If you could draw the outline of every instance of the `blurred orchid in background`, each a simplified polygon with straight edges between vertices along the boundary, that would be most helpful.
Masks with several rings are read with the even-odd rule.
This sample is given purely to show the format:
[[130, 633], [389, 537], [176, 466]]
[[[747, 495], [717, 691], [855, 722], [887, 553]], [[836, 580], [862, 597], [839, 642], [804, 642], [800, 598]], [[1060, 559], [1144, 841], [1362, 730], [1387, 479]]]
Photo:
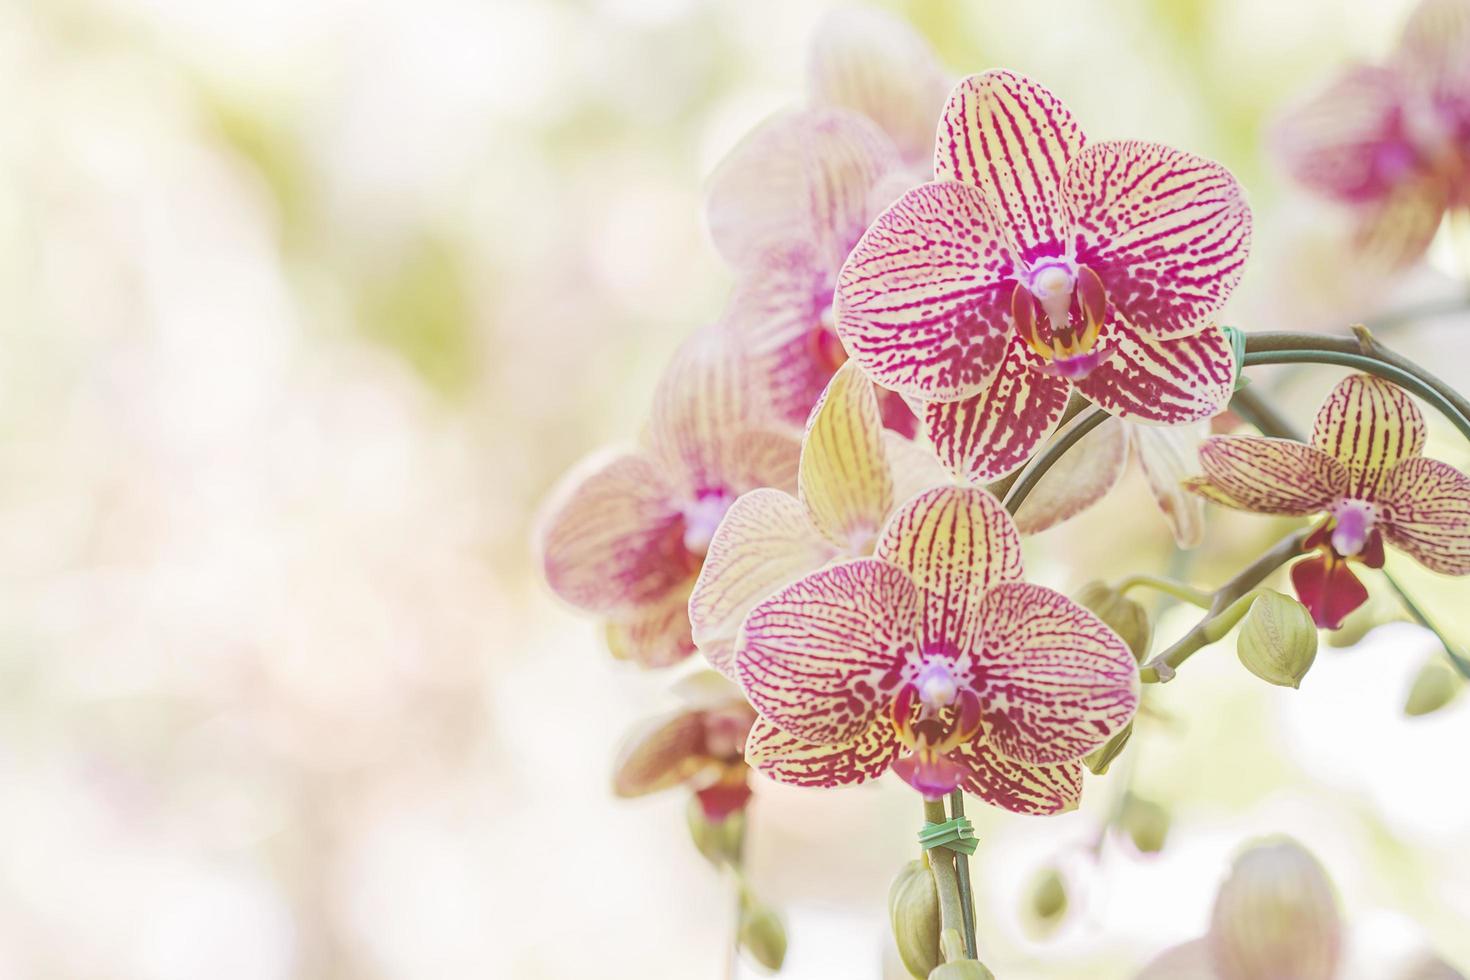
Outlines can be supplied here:
[[951, 94], [938, 130], [934, 181], [909, 191], [874, 221], [843, 266], [837, 290], [837, 330], [845, 346], [876, 382], [926, 404], [924, 424], [942, 459], [959, 474], [977, 482], [997, 479], [1021, 466], [1059, 423], [1074, 388], [1116, 416], [1149, 423], [1176, 424], [1209, 418], [1223, 409], [1235, 378], [1231, 349], [1211, 320], [1241, 277], [1249, 247], [1251, 216], [1233, 176], [1220, 165], [1156, 144], [1116, 140], [1089, 145], [1067, 108], [1048, 89], [1009, 71], [993, 71], [964, 79]]
[[1327, 513], [1302, 546], [1320, 553], [1292, 566], [1291, 576], [1298, 595], [1320, 628], [1336, 629], [1369, 595], [1351, 568], [1352, 563], [1382, 568], [1385, 539], [1432, 570], [1451, 575], [1470, 575], [1470, 479], [1448, 464], [1422, 456], [1427, 430], [1420, 409], [1403, 390], [1370, 375], [1351, 375], [1338, 384], [1318, 411], [1310, 445], [1283, 439], [1252, 436], [1214, 436], [1199, 448], [1204, 475], [1188, 483], [1191, 490], [1217, 503], [1258, 513], [1292, 515]]
[[780, 781], [819, 786], [850, 784], [876, 777], [891, 767], [928, 799], [960, 787], [1005, 810], [1050, 814], [1075, 807], [1081, 791], [1081, 758], [1127, 724], [1138, 702], [1138, 681], [1135, 660], [1124, 643], [1093, 614], [1050, 589], [1021, 582], [1020, 534], [998, 501], [982, 489], [945, 487], [923, 492], [900, 507], [880, 533], [874, 557], [840, 563], [802, 578], [755, 607], [746, 619], [734, 659], [743, 688], [760, 715], [746, 750], [750, 763]]
[[640, 449], [592, 459], [570, 475], [551, 503], [540, 534], [544, 574], [553, 591], [575, 606], [608, 617], [609, 644], [615, 654], [650, 668], [668, 666], [693, 652], [687, 600], [717, 527], [737, 496], [754, 487], [784, 487], [793, 485], [800, 444], [770, 414], [755, 375], [736, 349], [716, 333], [703, 333], [686, 344], [667, 369], [654, 398], [652, 414]]
[[1282, 160], [1292, 176], [1315, 193], [1351, 207], [1357, 219], [1357, 245], [1392, 267], [1417, 260], [1428, 248], [1445, 215], [1470, 209], [1470, 3], [1465, 0], [1421, 0], [1406, 24], [1396, 49], [1383, 64], [1353, 65], [1316, 94], [1287, 113], [1276, 126], [1276, 144]]

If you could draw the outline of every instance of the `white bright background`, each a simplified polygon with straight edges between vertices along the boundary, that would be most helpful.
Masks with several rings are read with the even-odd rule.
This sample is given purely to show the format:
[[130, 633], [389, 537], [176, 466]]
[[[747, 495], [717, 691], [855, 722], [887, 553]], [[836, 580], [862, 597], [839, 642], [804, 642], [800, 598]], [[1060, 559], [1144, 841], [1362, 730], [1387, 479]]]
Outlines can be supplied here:
[[[549, 599], [528, 562], [528, 523], [542, 492], [580, 454], [633, 433], [662, 360], [685, 332], [716, 315], [728, 284], [699, 220], [701, 178], [747, 127], [801, 95], [804, 39], [827, 4], [810, 0], [458, 0], [213, 3], [194, 0], [17, 0], [0, 8], [0, 460], [0, 978], [704, 978], [724, 972], [732, 898], [683, 840], [682, 799], [611, 800], [607, 773], [619, 734], [663, 701], [664, 678], [637, 675], [602, 653], [597, 627]], [[1307, 842], [1337, 877], [1363, 979], [1428, 943], [1461, 965], [1470, 962], [1470, 704], [1408, 723], [1397, 709], [1430, 643], [1414, 629], [1390, 626], [1353, 651], [1327, 650], [1299, 693], [1266, 688], [1242, 671], [1227, 646], [1201, 653], [1156, 700], [1172, 720], [1138, 739], [1138, 790], [1173, 807], [1177, 823], [1165, 854], [1142, 860], [1113, 840], [1096, 866], [1083, 858], [1117, 786], [1094, 779], [1081, 812], [1044, 822], [981, 812], [977, 877], [984, 956], [1001, 978], [1124, 978], [1165, 945], [1197, 935], [1232, 851], [1254, 834], [1287, 831]], [[1232, 319], [1248, 327], [1326, 326], [1454, 289], [1428, 270], [1392, 286], [1345, 274], [1332, 213], [1291, 194], [1260, 150], [1262, 124], [1281, 103], [1349, 57], [1382, 55], [1406, 5], [1365, 0], [1146, 0], [947, 4], [900, 4], [959, 73], [1001, 64], [1038, 76], [1068, 100], [1093, 134], [1160, 139], [1220, 158], [1239, 172], [1258, 208], [1256, 254]], [[813, 794], [762, 784], [753, 815], [751, 880], [789, 915], [791, 979], [882, 977], [886, 883], [912, 851], [918, 804], [897, 785]], [[1133, 481], [1099, 512], [1034, 542], [1033, 572], [1060, 587], [1166, 561], [1162, 538]], [[1051, 860], [1068, 868], [1078, 912], [1052, 941], [1030, 939], [1017, 913], [1025, 880]], [[1196, 573], [1212, 582], [1280, 529], [1246, 518], [1216, 521]], [[1394, 338], [1469, 384], [1463, 315]], [[1287, 388], [1303, 420], [1333, 376], [1306, 374]], [[1464, 463], [1465, 451], [1440, 432], [1439, 451]]]

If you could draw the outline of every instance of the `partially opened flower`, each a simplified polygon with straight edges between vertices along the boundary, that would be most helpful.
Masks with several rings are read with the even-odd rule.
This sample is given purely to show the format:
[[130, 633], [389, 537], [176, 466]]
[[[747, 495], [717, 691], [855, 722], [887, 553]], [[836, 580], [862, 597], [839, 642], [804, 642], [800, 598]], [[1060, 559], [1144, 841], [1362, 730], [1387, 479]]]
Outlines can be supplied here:
[[847, 108], [869, 118], [885, 132], [896, 147], [907, 171], [925, 171], [917, 179], [924, 180], [931, 162], [935, 126], [953, 82], [926, 41], [905, 21], [884, 10], [865, 7], [842, 7], [824, 14], [814, 31], [808, 55], [808, 86], [812, 103]]
[[1117, 140], [1089, 145], [1069, 111], [1046, 88], [1009, 72], [993, 71], [962, 80], [951, 95], [938, 131], [934, 181], [909, 191], [877, 218], [852, 252], [837, 281], [837, 332], [846, 348], [877, 383], [927, 405], [924, 424], [946, 463], [976, 482], [998, 478], [1021, 465], [1056, 426], [1074, 388], [1117, 416], [1148, 423], [1175, 424], [1208, 418], [1223, 409], [1233, 385], [1233, 357], [1224, 337], [1211, 321], [1239, 280], [1249, 248], [1251, 217], [1234, 177], [1218, 164], [1157, 144]]
[[[835, 334], [832, 304], [838, 269], [874, 214], [903, 188], [893, 188], [888, 179], [901, 170], [901, 160], [891, 141], [872, 121], [845, 108], [818, 108], [783, 112], [751, 132], [716, 169], [708, 187], [707, 214], [713, 242], [738, 275], [720, 330], [728, 331], [766, 377], [775, 409], [791, 424], [802, 424], [830, 377], [847, 356]], [[885, 415], [896, 429], [910, 435], [918, 428], [914, 414], [896, 395], [885, 398]]]
[[1291, 577], [1298, 595], [1320, 628], [1336, 629], [1368, 596], [1352, 569], [1354, 563], [1375, 569], [1383, 565], [1385, 542], [1401, 549], [1433, 571], [1454, 575], [1470, 574], [1470, 479], [1448, 464], [1423, 457], [1426, 427], [1419, 408], [1400, 388], [1370, 375], [1351, 375], [1338, 384], [1318, 411], [1310, 445], [1283, 439], [1249, 436], [1211, 436], [1199, 449], [1204, 476], [1189, 482], [1191, 490], [1224, 505], [1259, 513], [1295, 515], [1326, 513], [1304, 545], [1317, 554], [1292, 566]]
[[668, 666], [693, 652], [686, 602], [717, 526], [737, 496], [754, 487], [793, 485], [800, 443], [771, 417], [751, 368], [721, 335], [704, 333], [685, 345], [669, 366], [656, 391], [652, 414], [639, 449], [594, 457], [572, 474], [554, 497], [539, 534], [543, 572], [553, 591], [577, 607], [608, 618], [611, 649], [647, 667]]
[[747, 760], [779, 781], [820, 787], [859, 783], [892, 768], [930, 799], [959, 786], [993, 804], [1016, 812], [1053, 813], [1074, 807], [1081, 791], [1080, 757], [1103, 743], [1132, 717], [1139, 697], [1136, 664], [1126, 645], [1094, 615], [1053, 590], [1021, 581], [1020, 535], [999, 502], [982, 488], [941, 487], [921, 493], [898, 508], [880, 534], [874, 556], [835, 564], [802, 578], [758, 605], [746, 618], [734, 659], [746, 696], [760, 714], [747, 745]]
[[1023, 534], [1039, 533], [1072, 518], [1101, 500], [1120, 480], [1131, 458], [1145, 478], [1157, 506], [1180, 548], [1193, 548], [1202, 541], [1204, 501], [1186, 491], [1181, 481], [1198, 470], [1197, 449], [1210, 430], [1205, 421], [1170, 427], [1141, 425], [1110, 418], [1085, 436], [1045, 473], [1015, 513], [1016, 524]]
[[1447, 210], [1470, 207], [1470, 3], [1465, 0], [1422, 0], [1411, 17], [1395, 52], [1383, 65], [1355, 65], [1283, 117], [1275, 133], [1279, 151], [1292, 176], [1314, 192], [1355, 209], [1358, 244], [1392, 265], [1415, 260], [1426, 250]]
[[706, 819], [716, 823], [744, 807], [750, 796], [744, 746], [755, 714], [734, 685], [709, 671], [686, 678], [676, 689], [687, 703], [683, 710], [647, 723], [629, 737], [616, 764], [613, 783], [617, 796], [634, 797], [683, 786], [692, 791]]
[[737, 498], [717, 530], [688, 605], [695, 643], [715, 667], [728, 674], [733, 668], [731, 659], [738, 628], [751, 607], [781, 587], [834, 560], [871, 555], [879, 532], [897, 503], [921, 489], [948, 481], [929, 452], [883, 429], [876, 387], [851, 363], [839, 368], [813, 410], [803, 439], [796, 496], [774, 488], [755, 489]]

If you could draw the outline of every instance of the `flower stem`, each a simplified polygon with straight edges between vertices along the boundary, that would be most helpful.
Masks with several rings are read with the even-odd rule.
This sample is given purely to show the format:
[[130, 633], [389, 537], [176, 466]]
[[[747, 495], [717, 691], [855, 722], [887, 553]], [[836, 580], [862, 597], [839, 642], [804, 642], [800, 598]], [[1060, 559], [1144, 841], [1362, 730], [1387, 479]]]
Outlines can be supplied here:
[[[972, 959], [977, 957], [977, 947], [975, 931], [975, 913], [974, 900], [970, 877], [969, 856], [961, 851], [953, 851], [962, 906], [965, 943], [968, 955]], [[951, 817], [957, 819], [964, 816], [963, 790], [957, 789], [950, 794], [950, 803]]]
[[1124, 579], [1115, 587], [1119, 593], [1125, 593], [1130, 589], [1140, 587], [1151, 588], [1203, 609], [1208, 609], [1213, 601], [1213, 595], [1173, 580], [1145, 574], [1135, 574]]
[[[964, 908], [958, 885], [955, 860], [956, 853], [947, 848], [935, 847], [926, 852], [935, 884], [940, 906], [941, 922], [941, 946], [946, 962], [967, 958], [968, 953], [964, 938]], [[924, 805], [925, 822], [935, 824], [944, 823], [947, 819], [943, 800], [925, 800]]]
[[1141, 668], [1140, 679], [1146, 683], [1162, 683], [1172, 679], [1178, 666], [1200, 649], [1223, 638], [1245, 613], [1256, 596], [1255, 590], [1272, 572], [1302, 553], [1302, 545], [1309, 533], [1309, 529], [1300, 529], [1284, 538], [1213, 593], [1206, 616], [1177, 642], [1153, 658]]
[[1069, 428], [1056, 437], [1021, 473], [1004, 497], [1004, 506], [1009, 513], [1014, 515], [1026, 498], [1049, 469], [1085, 435], [1110, 417], [1109, 413], [1101, 409], [1095, 409], [1089, 413], [1076, 419]]

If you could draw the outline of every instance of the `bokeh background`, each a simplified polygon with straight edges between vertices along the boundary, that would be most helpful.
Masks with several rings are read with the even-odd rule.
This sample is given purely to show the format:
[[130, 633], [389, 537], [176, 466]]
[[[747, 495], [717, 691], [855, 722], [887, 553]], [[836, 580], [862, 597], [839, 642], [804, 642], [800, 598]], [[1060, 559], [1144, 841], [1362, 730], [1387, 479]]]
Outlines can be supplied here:
[[[88, 979], [717, 978], [726, 970], [732, 897], [684, 839], [683, 799], [612, 800], [608, 772], [622, 731], [667, 704], [666, 681], [609, 659], [595, 624], [556, 604], [536, 578], [529, 543], [536, 506], [562, 471], [594, 447], [632, 437], [664, 359], [686, 333], [719, 314], [729, 282], [701, 228], [701, 180], [746, 128], [803, 97], [803, 55], [820, 0], [11, 0], [0, 11], [0, 724], [0, 978]], [[1266, 687], [1240, 669], [1227, 645], [1201, 654], [1155, 699], [1158, 714], [1134, 741], [1134, 787], [1175, 814], [1166, 851], [1144, 858], [1101, 828], [1118, 788], [1093, 778], [1081, 811], [1046, 821], [982, 813], [976, 863], [984, 957], [1002, 978], [1126, 978], [1160, 948], [1200, 933], [1231, 853], [1254, 834], [1284, 830], [1305, 839], [1335, 875], [1352, 928], [1353, 977], [1378, 978], [1423, 947], [1470, 964], [1470, 697], [1423, 720], [1400, 715], [1408, 683], [1435, 645], [1415, 627], [1387, 625], [1350, 650], [1325, 650], [1299, 693]], [[1256, 208], [1256, 252], [1228, 320], [1250, 329], [1323, 328], [1464, 295], [1464, 277], [1446, 260], [1390, 282], [1362, 273], [1339, 249], [1341, 217], [1287, 185], [1263, 148], [1271, 116], [1347, 59], [1384, 55], [1408, 7], [1397, 0], [1061, 0], [1051, 2], [884, 3], [919, 27], [957, 74], [1003, 64], [1041, 79], [1070, 103], [1092, 135], [1159, 139], [1222, 160], [1239, 174]], [[790, 978], [885, 978], [887, 881], [913, 850], [918, 803], [898, 784], [820, 794], [761, 784], [752, 817], [751, 879], [788, 917]], [[1169, 562], [1166, 537], [1136, 483], [1126, 481], [1102, 509], [1033, 541], [1032, 568], [1057, 587]], [[1455, 313], [1402, 320], [1392, 342], [1470, 385], [1470, 316]], [[1217, 516], [1189, 574], [1207, 585], [1282, 529], [1263, 518]], [[1068, 870], [1075, 914], [1043, 942], [1020, 914], [1026, 882], [1051, 861]], [[1267, 378], [1306, 423], [1332, 372]], [[1446, 628], [1467, 632], [1464, 583], [1424, 582]], [[1464, 465], [1470, 453], [1437, 428], [1434, 450]]]

